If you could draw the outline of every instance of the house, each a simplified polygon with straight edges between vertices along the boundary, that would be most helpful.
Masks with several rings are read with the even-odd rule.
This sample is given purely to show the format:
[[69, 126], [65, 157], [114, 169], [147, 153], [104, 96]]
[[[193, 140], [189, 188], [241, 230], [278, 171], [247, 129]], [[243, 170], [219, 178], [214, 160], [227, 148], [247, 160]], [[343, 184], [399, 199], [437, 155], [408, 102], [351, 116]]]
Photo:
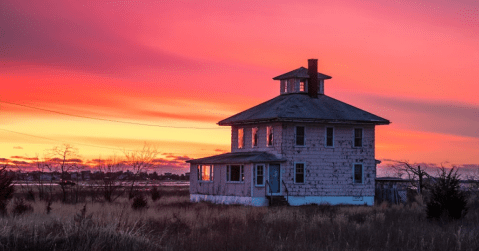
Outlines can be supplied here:
[[375, 152], [375, 126], [390, 124], [388, 120], [375, 115], [325, 95], [324, 82], [332, 77], [317, 72], [317, 59], [309, 59], [307, 68], [302, 67], [273, 78], [280, 82], [280, 95], [263, 103], [218, 122], [219, 126], [231, 126], [231, 152], [203, 158], [188, 160], [190, 164], [190, 201], [209, 201], [217, 203], [265, 206], [275, 201], [285, 201], [291, 205], [299, 205], [316, 203], [343, 204], [361, 204], [374, 205], [376, 167]]

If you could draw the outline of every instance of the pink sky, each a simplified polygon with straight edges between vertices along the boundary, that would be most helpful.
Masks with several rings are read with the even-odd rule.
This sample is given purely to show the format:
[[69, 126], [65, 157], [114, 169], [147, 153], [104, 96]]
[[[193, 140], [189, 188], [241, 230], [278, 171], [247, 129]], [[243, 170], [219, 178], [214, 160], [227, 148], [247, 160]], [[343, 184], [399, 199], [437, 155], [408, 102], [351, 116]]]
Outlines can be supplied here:
[[[0, 158], [43, 156], [45, 150], [65, 142], [76, 146], [84, 159], [121, 155], [123, 149], [137, 149], [145, 142], [156, 145], [166, 160], [174, 161], [185, 157], [196, 158], [229, 151], [230, 129], [207, 130], [176, 128], [171, 127], [215, 128], [218, 121], [279, 95], [279, 84], [271, 78], [306, 64], [308, 58], [319, 58], [319, 71], [334, 78], [326, 82], [326, 94], [390, 120], [392, 125], [377, 127], [376, 158], [440, 164], [446, 162], [462, 165], [479, 164], [479, 106], [477, 97], [479, 74], [479, 6], [477, 1], [397, 1], [391, 2], [351, 1], [177, 1], [41, 1], [37, 2], [4, 0], [0, 2], [0, 102]], [[10, 104], [6, 102], [82, 116], [165, 126], [170, 128], [123, 124], [68, 116]], [[175, 163], [174, 167], [182, 169], [187, 165]]]

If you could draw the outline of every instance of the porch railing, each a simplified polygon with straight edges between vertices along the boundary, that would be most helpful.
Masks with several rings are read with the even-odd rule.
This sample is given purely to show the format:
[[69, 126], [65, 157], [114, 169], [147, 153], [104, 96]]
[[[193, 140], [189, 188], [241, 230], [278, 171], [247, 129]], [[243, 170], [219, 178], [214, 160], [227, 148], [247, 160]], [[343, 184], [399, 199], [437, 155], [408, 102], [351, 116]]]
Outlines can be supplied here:
[[267, 188], [269, 188], [270, 198], [270, 204], [272, 204], [273, 197], [272, 194], [272, 189], [268, 180], [266, 180], [265, 185], [265, 195], [268, 196]]
[[289, 203], [289, 191], [284, 181], [285, 180], [282, 180], [282, 184], [284, 185], [287, 198], [287, 202]]

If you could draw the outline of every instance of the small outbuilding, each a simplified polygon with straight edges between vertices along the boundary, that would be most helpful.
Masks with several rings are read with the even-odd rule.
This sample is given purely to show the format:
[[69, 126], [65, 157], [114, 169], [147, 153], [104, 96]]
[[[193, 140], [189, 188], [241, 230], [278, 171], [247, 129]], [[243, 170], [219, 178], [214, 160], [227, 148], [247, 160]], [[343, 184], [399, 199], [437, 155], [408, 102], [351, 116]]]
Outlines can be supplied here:
[[332, 78], [317, 71], [317, 59], [308, 59], [308, 68], [301, 67], [272, 79], [280, 81], [280, 95], [263, 103], [218, 122], [219, 126], [231, 126], [231, 152], [204, 158], [190, 160], [190, 201], [209, 201], [214, 203], [239, 204], [258, 206], [266, 206], [276, 202], [293, 205], [330, 203], [328, 204], [365, 204], [370, 205], [374, 204], [376, 169], [375, 150], [375, 125], [388, 125], [390, 121], [325, 95], [324, 81]]

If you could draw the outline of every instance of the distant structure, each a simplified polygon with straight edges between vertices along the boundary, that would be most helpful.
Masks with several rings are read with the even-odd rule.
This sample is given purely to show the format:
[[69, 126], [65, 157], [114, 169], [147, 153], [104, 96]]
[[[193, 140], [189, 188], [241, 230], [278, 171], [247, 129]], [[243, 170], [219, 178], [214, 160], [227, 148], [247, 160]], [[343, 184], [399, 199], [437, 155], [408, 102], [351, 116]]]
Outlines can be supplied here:
[[216, 203], [264, 206], [275, 204], [299, 205], [316, 203], [343, 204], [361, 204], [374, 205], [376, 167], [375, 152], [375, 125], [389, 125], [387, 120], [325, 95], [324, 81], [332, 77], [318, 72], [317, 59], [308, 59], [308, 69], [301, 67], [272, 79], [280, 81], [280, 95], [270, 100], [218, 122], [220, 126], [232, 126], [231, 145], [231, 152], [204, 158], [190, 160], [190, 201], [208, 201]]

